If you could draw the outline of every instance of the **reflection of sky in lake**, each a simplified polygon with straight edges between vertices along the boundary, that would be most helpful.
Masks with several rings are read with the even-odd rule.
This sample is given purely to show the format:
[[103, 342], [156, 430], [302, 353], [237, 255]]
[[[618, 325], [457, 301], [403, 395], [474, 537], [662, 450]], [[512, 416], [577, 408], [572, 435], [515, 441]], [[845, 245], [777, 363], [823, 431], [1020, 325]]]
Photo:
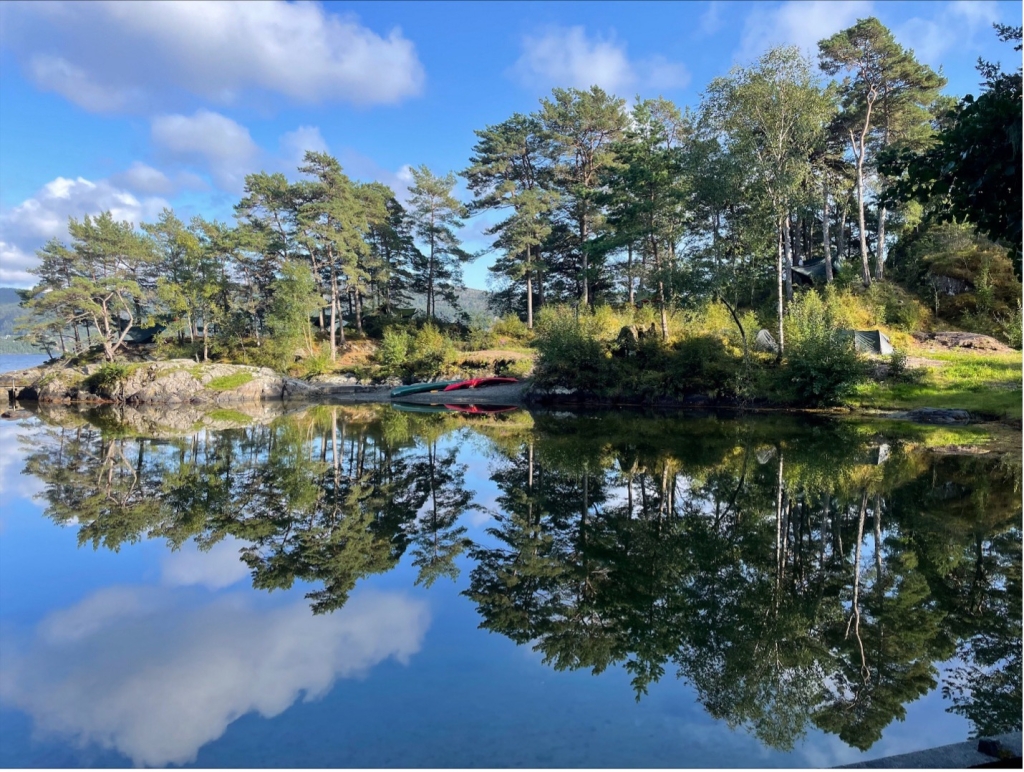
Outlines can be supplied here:
[[[77, 546], [76, 527], [56, 528], [30, 497], [39, 487], [20, 473], [23, 455], [15, 437], [31, 433], [34, 422], [0, 424], [0, 490], [3, 495], [0, 558], [0, 765], [11, 766], [147, 765], [353, 767], [398, 766], [519, 766], [598, 767], [833, 766], [863, 757], [836, 737], [811, 729], [791, 754], [766, 749], [754, 738], [708, 716], [691, 688], [669, 673], [637, 704], [626, 672], [617, 667], [595, 677], [587, 671], [557, 672], [529, 648], [478, 628], [480, 620], [472, 602], [463, 596], [470, 561], [463, 555], [458, 583], [441, 579], [428, 590], [416, 585], [408, 554], [394, 571], [361, 580], [344, 608], [332, 614], [313, 617], [303, 596], [308, 585], [270, 593], [252, 590], [230, 538], [203, 553], [190, 544], [176, 553], [155, 539], [126, 546], [118, 553]], [[878, 757], [965, 739], [967, 720], [948, 714], [938, 689], [908, 705], [906, 721], [891, 723], [865, 757]], [[476, 503], [490, 510], [497, 494], [480, 438], [457, 433], [439, 441], [439, 449], [458, 447]], [[471, 539], [485, 540], [489, 517], [472, 511], [463, 518]]]

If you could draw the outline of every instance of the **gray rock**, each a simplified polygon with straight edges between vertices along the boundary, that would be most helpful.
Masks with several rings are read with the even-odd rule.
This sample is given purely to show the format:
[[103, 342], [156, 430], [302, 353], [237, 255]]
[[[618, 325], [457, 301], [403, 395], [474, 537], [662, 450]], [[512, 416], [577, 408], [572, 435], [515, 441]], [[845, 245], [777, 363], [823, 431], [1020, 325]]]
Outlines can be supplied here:
[[960, 409], [945, 409], [924, 407], [909, 411], [899, 417], [920, 423], [937, 424], [961, 424], [971, 422], [972, 416], [968, 411]]

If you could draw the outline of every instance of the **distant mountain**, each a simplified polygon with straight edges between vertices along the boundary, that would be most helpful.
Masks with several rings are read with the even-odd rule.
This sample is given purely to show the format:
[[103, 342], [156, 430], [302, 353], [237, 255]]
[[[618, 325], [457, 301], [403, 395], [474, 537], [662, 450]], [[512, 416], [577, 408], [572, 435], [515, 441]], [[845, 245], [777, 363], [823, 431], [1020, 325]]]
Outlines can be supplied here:
[[8, 287], [0, 287], [0, 305], [13, 304], [17, 305], [20, 301], [19, 297], [16, 289]]
[[[460, 309], [468, 314], [471, 318], [481, 316], [494, 317], [488, 306], [488, 292], [470, 288], [465, 288], [458, 293]], [[438, 299], [436, 306], [437, 316], [448, 321], [454, 320], [458, 313], [452, 306], [442, 300]], [[424, 295], [412, 295], [412, 307], [419, 311], [425, 311], [426, 305], [426, 299]]]
[[7, 287], [0, 287], [0, 353], [34, 353], [36, 349], [14, 338], [14, 326], [16, 319], [24, 314], [24, 310], [19, 305], [20, 300], [15, 289]]
[[[27, 353], [37, 350], [13, 338], [15, 320], [24, 314], [24, 310], [19, 305], [20, 300], [15, 289], [8, 287], [0, 287], [0, 353]], [[459, 293], [460, 306], [471, 318], [481, 316], [494, 317], [487, 304], [488, 292], [467, 287]], [[439, 300], [437, 304], [437, 313], [440, 318], [451, 321], [458, 315], [449, 304]], [[412, 306], [421, 311], [425, 310], [425, 296], [413, 296]]]

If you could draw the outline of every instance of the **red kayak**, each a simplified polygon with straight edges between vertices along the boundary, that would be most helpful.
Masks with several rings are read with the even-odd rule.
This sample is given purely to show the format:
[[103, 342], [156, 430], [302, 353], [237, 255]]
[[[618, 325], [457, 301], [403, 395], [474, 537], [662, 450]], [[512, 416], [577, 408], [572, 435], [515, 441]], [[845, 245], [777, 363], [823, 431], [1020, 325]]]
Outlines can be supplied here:
[[493, 414], [514, 411], [519, 408], [516, 406], [489, 406], [467, 405], [444, 405], [447, 409], [468, 414]]
[[473, 388], [478, 388], [488, 386], [513, 383], [518, 383], [517, 378], [505, 377], [485, 377], [465, 380], [450, 384], [443, 389], [444, 392]]

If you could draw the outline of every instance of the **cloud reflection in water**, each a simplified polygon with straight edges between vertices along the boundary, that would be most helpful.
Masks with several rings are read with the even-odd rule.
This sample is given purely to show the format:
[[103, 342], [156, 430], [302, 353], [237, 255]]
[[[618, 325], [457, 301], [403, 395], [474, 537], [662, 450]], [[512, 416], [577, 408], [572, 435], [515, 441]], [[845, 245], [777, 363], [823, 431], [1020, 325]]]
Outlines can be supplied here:
[[201, 746], [221, 736], [232, 721], [253, 710], [268, 718], [278, 715], [303, 695], [306, 701], [324, 696], [338, 678], [363, 677], [373, 666], [391, 657], [404, 664], [418, 651], [430, 622], [427, 604], [399, 593], [367, 592], [356, 594], [344, 608], [330, 615], [312, 616], [305, 600], [270, 608], [258, 608], [243, 594], [232, 594], [197, 607], [183, 606], [180, 593], [161, 588], [110, 587], [89, 596], [74, 607], [51, 614], [41, 622], [24, 654], [7, 651], [0, 667], [0, 700], [32, 715], [38, 731], [72, 736], [83, 743], [95, 742], [126, 754], [136, 765], [159, 766], [192, 762]]

